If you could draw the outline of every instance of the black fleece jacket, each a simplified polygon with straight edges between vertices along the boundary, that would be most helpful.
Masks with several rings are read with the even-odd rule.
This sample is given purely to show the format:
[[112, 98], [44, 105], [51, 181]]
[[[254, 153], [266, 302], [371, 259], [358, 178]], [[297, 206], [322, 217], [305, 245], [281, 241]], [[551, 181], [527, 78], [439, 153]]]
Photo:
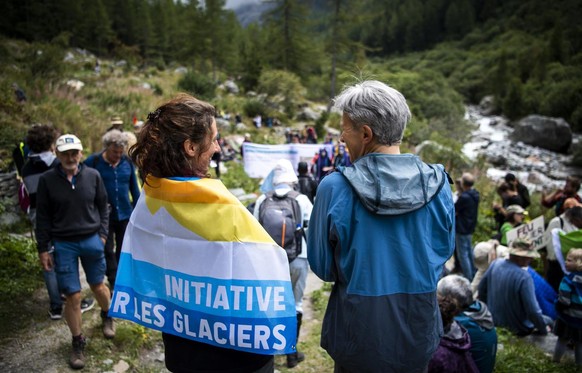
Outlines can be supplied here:
[[80, 164], [78, 172], [70, 183], [59, 165], [43, 174], [39, 180], [37, 196], [36, 235], [38, 253], [50, 250], [52, 240], [79, 241], [87, 238], [98, 232], [100, 237], [107, 239], [109, 214], [106, 190], [98, 171]]

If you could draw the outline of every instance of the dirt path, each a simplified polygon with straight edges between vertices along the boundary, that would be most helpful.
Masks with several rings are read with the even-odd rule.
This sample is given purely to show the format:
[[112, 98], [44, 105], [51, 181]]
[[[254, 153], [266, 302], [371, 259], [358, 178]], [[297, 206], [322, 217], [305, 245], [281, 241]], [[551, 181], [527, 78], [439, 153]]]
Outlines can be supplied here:
[[[15, 305], [15, 312], [29, 312], [32, 316], [24, 329], [0, 341], [0, 372], [38, 372], [49, 373], [74, 372], [67, 365], [68, 358], [70, 351], [71, 335], [64, 320], [54, 321], [50, 320], [47, 313], [48, 309], [48, 297], [45, 289], [41, 288], [35, 292], [32, 298], [19, 305]], [[96, 345], [107, 352], [107, 347], [114, 342], [104, 340], [100, 330], [101, 320], [99, 315], [100, 307], [96, 304], [93, 309], [83, 314], [83, 327], [84, 333], [89, 339], [86, 352], [87, 358], [87, 365], [83, 372], [107, 372], [142, 371], [169, 372], [164, 368], [163, 355], [163, 347], [160, 342], [155, 344], [152, 349], [144, 352], [134, 364], [121, 353], [112, 353], [108, 356], [96, 357], [92, 352]], [[313, 326], [319, 324], [313, 317], [310, 295], [312, 291], [321, 287], [322, 283], [310, 270], [308, 277], [304, 299], [304, 322], [301, 334], [306, 336]], [[129, 362], [130, 366], [124, 369], [124, 364], [119, 361]], [[83, 292], [87, 291], [87, 284]], [[9, 319], [1, 322], [10, 322]]]

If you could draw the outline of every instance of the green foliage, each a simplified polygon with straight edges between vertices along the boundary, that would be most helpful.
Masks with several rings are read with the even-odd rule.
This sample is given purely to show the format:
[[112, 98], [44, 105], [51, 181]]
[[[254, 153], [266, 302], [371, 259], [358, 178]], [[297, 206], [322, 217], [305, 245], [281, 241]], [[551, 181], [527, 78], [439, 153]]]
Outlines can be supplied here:
[[20, 297], [28, 297], [39, 287], [42, 281], [40, 262], [39, 261], [35, 244], [31, 239], [13, 236], [6, 233], [0, 233], [0, 257], [2, 261], [0, 268], [0, 281], [3, 285], [0, 289], [0, 297], [3, 299], [12, 299]]
[[315, 121], [315, 125], [314, 127], [315, 131], [319, 138], [323, 138], [325, 135], [325, 125], [328, 120], [330, 116], [329, 112], [325, 111], [324, 111], [319, 118]]
[[495, 373], [511, 373], [518, 372], [541, 373], [549, 372], [560, 373], [573, 372], [577, 371], [575, 365], [572, 361], [568, 362], [565, 361], [559, 364], [553, 363], [550, 357], [546, 355], [543, 351], [534, 345], [520, 338], [515, 337], [508, 331], [502, 328], [497, 328], [498, 336], [498, 343], [504, 347], [498, 350], [495, 366]]
[[281, 104], [288, 117], [293, 117], [296, 107], [305, 94], [305, 90], [302, 85], [298, 76], [289, 72], [281, 70], [268, 70], [263, 71], [259, 79], [258, 88], [259, 92], [267, 94], [269, 101], [274, 104]]
[[191, 94], [194, 96], [203, 100], [212, 100], [215, 96], [216, 85], [211, 78], [206, 75], [194, 72], [188, 72], [182, 77], [178, 83], [178, 88]]
[[115, 339], [113, 341], [117, 348], [121, 350], [126, 351], [135, 357], [138, 357], [142, 349], [152, 347], [153, 345], [152, 330], [138, 324], [127, 322], [117, 323]]
[[264, 102], [257, 99], [253, 99], [246, 101], [243, 105], [243, 111], [245, 115], [252, 118], [253, 117], [257, 115], [264, 115], [268, 112], [268, 108]]
[[249, 177], [244, 170], [242, 163], [236, 162], [228, 162], [228, 172], [221, 175], [221, 179], [222, 181], [228, 189], [242, 188], [245, 192], [249, 193], [258, 192], [260, 184], [259, 185], [260, 179], [254, 179]]

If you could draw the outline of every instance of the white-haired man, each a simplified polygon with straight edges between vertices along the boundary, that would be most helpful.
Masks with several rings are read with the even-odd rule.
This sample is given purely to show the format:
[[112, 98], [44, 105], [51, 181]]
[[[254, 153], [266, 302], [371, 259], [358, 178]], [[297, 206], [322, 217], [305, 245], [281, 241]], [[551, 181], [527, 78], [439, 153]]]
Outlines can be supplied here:
[[433, 353], [437, 348], [443, 331], [436, 295], [436, 286], [444, 265], [454, 250], [454, 223], [455, 215], [449, 178], [441, 165], [427, 165], [414, 155], [400, 153], [400, 144], [411, 113], [402, 93], [378, 81], [365, 81], [346, 88], [335, 100], [335, 107], [343, 112], [341, 123], [341, 140], [347, 145], [352, 165], [327, 175], [320, 183], [310, 221], [308, 240], [308, 257], [311, 268], [321, 279], [334, 283], [322, 328], [321, 344], [335, 360], [335, 372], [424, 372]]
[[[73, 369], [82, 369], [85, 364], [84, 349], [86, 341], [82, 333], [81, 304], [81, 289], [79, 269], [79, 258], [83, 265], [87, 280], [94, 295], [102, 310], [101, 314], [103, 321], [103, 333], [106, 338], [113, 338], [115, 334], [112, 318], [107, 315], [110, 303], [110, 291], [104, 284], [105, 267], [104, 246], [108, 232], [108, 219], [107, 194], [99, 173], [95, 170], [80, 164], [82, 156], [82, 143], [75, 135], [67, 134], [59, 137], [56, 142], [56, 155], [60, 163], [40, 177], [37, 193], [36, 235], [39, 257], [44, 270], [55, 268], [59, 289], [66, 295], [65, 318], [72, 335], [72, 351], [69, 363]], [[50, 253], [54, 246], [54, 260]]]

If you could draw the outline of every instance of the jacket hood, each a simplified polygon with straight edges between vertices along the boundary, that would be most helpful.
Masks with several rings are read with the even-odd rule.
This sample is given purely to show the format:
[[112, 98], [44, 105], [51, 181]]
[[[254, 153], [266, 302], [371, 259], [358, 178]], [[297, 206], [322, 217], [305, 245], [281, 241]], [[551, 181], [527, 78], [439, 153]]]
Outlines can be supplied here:
[[340, 167], [339, 171], [345, 176], [362, 203], [370, 211], [379, 215], [401, 215], [421, 208], [431, 201], [440, 191], [447, 180], [451, 182], [442, 165], [430, 165], [423, 162], [417, 156], [410, 154], [381, 154], [375, 153], [360, 157], [351, 167]]
[[441, 340], [440, 344], [452, 350], [465, 351], [469, 351], [471, 347], [470, 337], [466, 329], [459, 324], [455, 321], [454, 321]]
[[487, 330], [490, 330], [494, 328], [494, 324], [492, 315], [489, 311], [485, 303], [482, 302], [478, 300], [468, 307], [468, 309], [464, 311], [464, 314], [475, 321], [479, 326]]
[[43, 163], [48, 167], [52, 167], [51, 166], [56, 159], [56, 155], [53, 153], [49, 151], [46, 152], [29, 154], [28, 157], [29, 160], [32, 164]]

